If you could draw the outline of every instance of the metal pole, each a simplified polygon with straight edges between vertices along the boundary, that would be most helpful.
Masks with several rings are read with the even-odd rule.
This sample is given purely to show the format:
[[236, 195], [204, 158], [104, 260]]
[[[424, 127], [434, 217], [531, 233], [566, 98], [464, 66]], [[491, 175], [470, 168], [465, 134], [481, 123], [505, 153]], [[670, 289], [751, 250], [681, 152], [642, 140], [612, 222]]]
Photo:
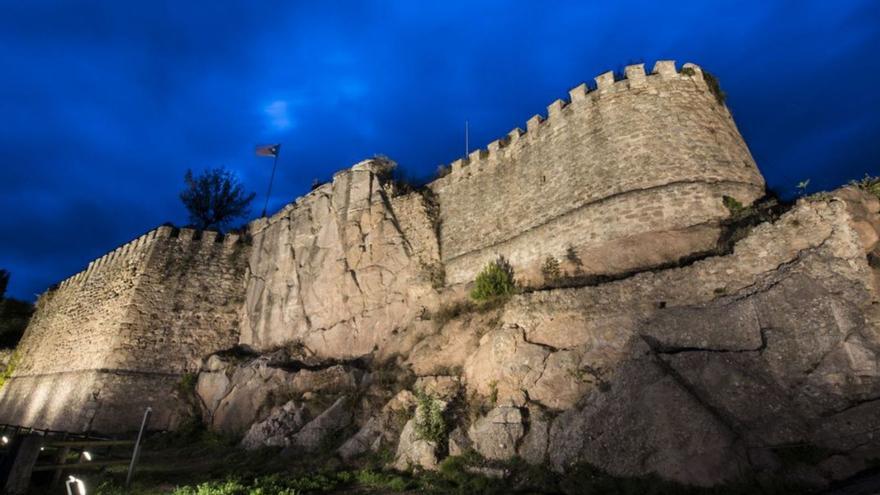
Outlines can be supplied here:
[[134, 448], [127, 475], [125, 486], [129, 487], [132, 478], [136, 463], [139, 457], [142, 438], [152, 411], [152, 407], [147, 407], [145, 411], [140, 429]]
[[280, 155], [280, 147], [274, 156], [272, 173], [269, 184], [264, 207], [261, 217], [265, 217], [266, 216], [269, 199], [271, 194], [272, 186], [277, 165], [278, 156]]
[[466, 159], [469, 153], [469, 124], [467, 120], [466, 119], [465, 126], [465, 157]]

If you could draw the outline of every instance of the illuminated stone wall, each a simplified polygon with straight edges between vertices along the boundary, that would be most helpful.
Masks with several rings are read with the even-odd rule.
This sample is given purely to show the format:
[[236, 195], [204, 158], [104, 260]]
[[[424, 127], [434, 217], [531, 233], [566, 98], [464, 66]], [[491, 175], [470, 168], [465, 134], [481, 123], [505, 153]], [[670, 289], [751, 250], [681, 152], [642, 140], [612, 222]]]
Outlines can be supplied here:
[[241, 303], [246, 246], [234, 234], [218, 240], [216, 233], [160, 227], [92, 262], [89, 267], [41, 295], [33, 318], [19, 346], [20, 360], [11, 379], [0, 392], [0, 422], [58, 429], [103, 431], [136, 428], [145, 407], [154, 407], [154, 428], [174, 426], [185, 406], [176, 390], [184, 373], [198, 370], [200, 356], [233, 346], [238, 340], [238, 309]]

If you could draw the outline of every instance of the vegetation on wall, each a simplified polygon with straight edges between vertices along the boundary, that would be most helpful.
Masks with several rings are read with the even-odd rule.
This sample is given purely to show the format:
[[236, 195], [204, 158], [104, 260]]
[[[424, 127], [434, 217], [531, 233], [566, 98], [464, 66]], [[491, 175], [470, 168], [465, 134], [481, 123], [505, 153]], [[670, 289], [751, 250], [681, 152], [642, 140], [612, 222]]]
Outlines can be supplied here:
[[17, 350], [12, 353], [9, 360], [4, 369], [0, 374], [0, 389], [4, 386], [6, 382], [12, 375], [20, 359], [20, 355]]
[[553, 256], [547, 256], [541, 267], [541, 271], [544, 278], [545, 282], [551, 283], [557, 280], [561, 277], [561, 270], [559, 261]]
[[476, 276], [474, 287], [470, 294], [473, 299], [480, 302], [506, 297], [512, 295], [516, 290], [513, 267], [502, 255], [498, 259], [486, 265], [480, 273]]
[[[718, 78], [708, 71], [703, 68], [701, 68], [704, 80], [709, 90], [715, 97], [720, 106], [725, 104], [727, 95], [721, 88]], [[681, 69], [681, 74], [689, 76], [693, 76], [696, 74], [696, 70], [691, 67], [686, 67]]]

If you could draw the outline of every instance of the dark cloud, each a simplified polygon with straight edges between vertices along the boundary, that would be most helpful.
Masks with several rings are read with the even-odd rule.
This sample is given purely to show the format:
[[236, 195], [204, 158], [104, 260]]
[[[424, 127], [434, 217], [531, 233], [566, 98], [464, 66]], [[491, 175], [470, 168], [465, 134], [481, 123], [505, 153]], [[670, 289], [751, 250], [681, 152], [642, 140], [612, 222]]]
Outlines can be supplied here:
[[163, 222], [186, 223], [186, 214], [176, 198], [184, 170], [221, 165], [236, 169], [249, 188], [263, 195], [272, 162], [252, 157], [252, 144], [280, 140], [285, 148], [269, 209], [277, 208], [308, 190], [312, 179], [328, 179], [334, 171], [377, 153], [390, 155], [417, 177], [427, 177], [438, 164], [450, 162], [463, 152], [463, 121], [469, 120], [473, 145], [483, 145], [515, 128], [580, 82], [630, 62], [666, 58], [697, 62], [717, 74], [729, 96], [729, 104], [770, 186], [789, 193], [796, 182], [810, 177], [815, 187], [831, 187], [866, 173], [879, 173], [880, 97], [874, 87], [880, 69], [872, 61], [880, 44], [880, 4], [873, 1], [693, 2], [417, 2], [412, 1], [355, 2], [5, 2], [0, 23], [0, 209], [0, 265], [13, 271], [10, 293], [26, 298], [85, 266], [89, 260]]

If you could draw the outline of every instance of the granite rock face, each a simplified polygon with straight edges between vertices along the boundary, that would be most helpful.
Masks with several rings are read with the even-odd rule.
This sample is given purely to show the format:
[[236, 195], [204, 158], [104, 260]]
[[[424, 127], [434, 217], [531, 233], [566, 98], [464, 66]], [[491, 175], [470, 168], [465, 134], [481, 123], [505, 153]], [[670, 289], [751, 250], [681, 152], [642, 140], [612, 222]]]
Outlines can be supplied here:
[[384, 162], [372, 160], [337, 174], [332, 182], [318, 188], [272, 217], [255, 224], [245, 304], [242, 319], [241, 343], [259, 350], [297, 341], [319, 356], [358, 357], [379, 349], [392, 353], [394, 344], [388, 340], [415, 319], [434, 294], [426, 275], [431, 263], [439, 261], [437, 244], [423, 198], [417, 194], [400, 199], [392, 206], [392, 197], [379, 180], [388, 171]]
[[[310, 409], [293, 400], [281, 408], [268, 397], [300, 394], [304, 400], [319, 394], [330, 398], [388, 388], [378, 367], [368, 375], [344, 364], [280, 366], [272, 353], [235, 365], [214, 356], [206, 362], [197, 387], [215, 428], [249, 429], [247, 445], [282, 445], [307, 452], [354, 420], [356, 429], [336, 450], [344, 460], [394, 447], [396, 469], [436, 469], [443, 457], [473, 450], [490, 460], [522, 459], [564, 471], [585, 462], [622, 477], [653, 474], [684, 483], [707, 486], [736, 479], [746, 472], [799, 477], [821, 485], [859, 472], [880, 452], [880, 444], [865, 434], [880, 428], [880, 268], [870, 260], [877, 255], [877, 201], [858, 190], [843, 190], [831, 198], [805, 199], [777, 219], [754, 226], [728, 253], [709, 256], [682, 267], [641, 272], [616, 280], [565, 289], [536, 290], [512, 297], [501, 309], [466, 310], [448, 320], [423, 320], [421, 337], [400, 333], [387, 336], [407, 343], [397, 361], [413, 379], [409, 388], [451, 405], [444, 414], [448, 439], [437, 444], [416, 435], [416, 399], [406, 388], [374, 411], [338, 398], [329, 409]], [[812, 464], [794, 464], [784, 450], [792, 445], [804, 445], [826, 454]]]

